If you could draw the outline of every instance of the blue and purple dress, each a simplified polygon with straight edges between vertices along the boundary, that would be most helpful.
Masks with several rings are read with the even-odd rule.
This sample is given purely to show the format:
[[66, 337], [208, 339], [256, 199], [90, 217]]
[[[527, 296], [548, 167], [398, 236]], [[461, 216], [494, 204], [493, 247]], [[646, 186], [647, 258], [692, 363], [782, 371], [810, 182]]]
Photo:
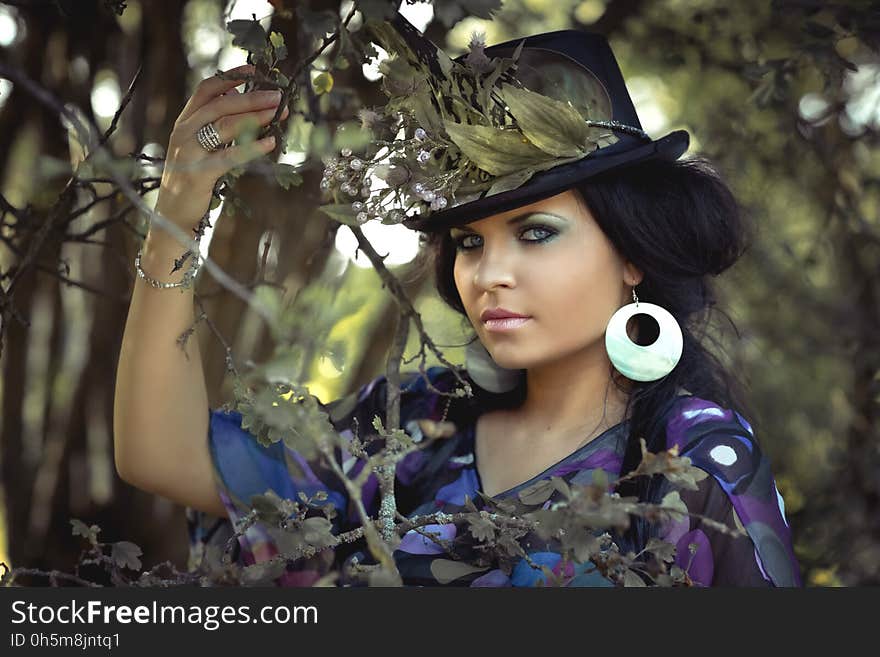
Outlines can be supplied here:
[[[695, 586], [802, 586], [800, 569], [793, 551], [791, 532], [767, 456], [762, 452], [748, 422], [738, 412], [689, 394], [679, 395], [665, 418], [667, 442], [709, 475], [698, 482], [698, 490], [677, 489], [688, 511], [735, 528], [744, 529], [747, 535], [731, 535], [694, 516], [655, 524], [655, 536], [676, 546], [674, 564], [685, 570]], [[189, 567], [194, 570], [211, 551], [216, 555], [250, 511], [252, 497], [271, 490], [281, 498], [299, 501], [301, 491], [310, 498], [318, 491], [325, 491], [328, 499], [308, 511], [307, 517], [326, 517], [320, 507], [332, 502], [337, 512], [330, 522], [335, 536], [361, 526], [357, 509], [333, 469], [318, 460], [308, 461], [280, 441], [264, 447], [242, 426], [240, 413], [211, 409], [208, 439], [218, 491], [229, 517], [220, 518], [188, 507], [187, 520], [190, 543]], [[418, 420], [451, 421], [456, 426], [453, 436], [425, 441], [425, 447], [407, 455], [397, 466], [395, 488], [398, 511], [409, 518], [440, 512], [452, 514], [485, 508], [474, 453], [475, 424], [481, 408], [468, 400], [439, 394], [459, 387], [451, 369], [433, 366], [426, 371], [431, 387], [418, 372], [401, 375], [401, 425], [417, 443], [424, 438]], [[555, 544], [531, 532], [518, 540], [529, 558], [489, 557], [466, 523], [425, 525], [404, 535], [393, 555], [405, 586], [539, 586], [548, 584], [544, 565], [566, 586], [612, 586], [591, 564], [573, 564], [554, 549]], [[573, 486], [590, 483], [596, 470], [604, 470], [610, 482], [619, 477], [628, 438], [628, 419], [610, 428], [535, 477], [493, 497], [515, 505], [517, 515], [548, 507], [557, 500], [558, 491], [530, 506], [531, 497], [519, 495], [555, 475]], [[290, 563], [272, 581], [279, 586], [310, 586], [330, 572], [345, 573], [352, 562], [372, 563], [364, 538], [328, 548]], [[353, 426], [368, 431], [375, 415], [385, 418], [386, 380], [383, 374], [346, 397], [322, 405], [339, 434], [350, 441]], [[239, 537], [232, 554], [240, 566], [263, 564], [279, 553], [278, 529], [256, 522]], [[376, 476], [371, 474], [361, 489], [362, 505], [371, 518], [377, 517], [380, 494]], [[355, 477], [365, 462], [336, 447], [337, 461], [348, 478]], [[334, 583], [339, 586], [359, 585], [342, 574]]]

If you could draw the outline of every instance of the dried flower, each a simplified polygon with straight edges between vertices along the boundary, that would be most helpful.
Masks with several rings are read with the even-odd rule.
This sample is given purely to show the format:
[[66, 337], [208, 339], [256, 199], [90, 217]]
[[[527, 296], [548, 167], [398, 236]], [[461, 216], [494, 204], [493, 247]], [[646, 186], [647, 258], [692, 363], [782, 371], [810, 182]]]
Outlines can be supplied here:
[[469, 52], [465, 59], [467, 66], [474, 72], [482, 75], [488, 73], [496, 67], [491, 60], [485, 55], [485, 33], [473, 32], [471, 38], [469, 45]]
[[362, 108], [356, 113], [361, 123], [361, 127], [365, 129], [372, 129], [378, 126], [382, 119], [382, 115], [369, 108]]
[[470, 40], [469, 41], [468, 48], [472, 50], [477, 49], [483, 49], [486, 47], [485, 38], [485, 32], [475, 30], [471, 34]]

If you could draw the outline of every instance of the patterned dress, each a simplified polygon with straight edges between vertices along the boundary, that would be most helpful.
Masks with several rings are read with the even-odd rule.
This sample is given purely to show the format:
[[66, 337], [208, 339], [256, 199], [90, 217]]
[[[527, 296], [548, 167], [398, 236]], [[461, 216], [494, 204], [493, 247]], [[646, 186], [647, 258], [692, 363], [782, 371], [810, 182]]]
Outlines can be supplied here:
[[[699, 490], [676, 489], [689, 511], [746, 531], [748, 536], [727, 534], [693, 516], [655, 524], [656, 536], [676, 546], [674, 561], [697, 586], [802, 586], [800, 570], [792, 548], [791, 532], [767, 456], [763, 454], [748, 422], [739, 413], [689, 394], [679, 395], [665, 419], [668, 449], [674, 445], [709, 475], [698, 482]], [[249, 511], [251, 498], [272, 489], [279, 497], [297, 501], [303, 491], [308, 497], [325, 490], [328, 499], [308, 510], [307, 518], [325, 518], [321, 506], [332, 503], [338, 512], [330, 521], [334, 535], [360, 527], [357, 505], [352, 504], [341, 481], [331, 469], [316, 459], [308, 461], [279, 441], [265, 448], [242, 426], [240, 413], [211, 409], [208, 439], [218, 490], [229, 517], [219, 518], [188, 507], [187, 521], [190, 544], [189, 568], [194, 569], [209, 552], [216, 556]], [[417, 443], [424, 439], [418, 420], [452, 421], [457, 431], [449, 437], [425, 441], [426, 447], [409, 454], [397, 465], [395, 491], [399, 512], [409, 518], [422, 514], [470, 512], [486, 505], [474, 456], [474, 432], [480, 406], [467, 398], [451, 398], [431, 390], [418, 372], [402, 374], [401, 425]], [[612, 586], [589, 562], [582, 565], [563, 560], [553, 543], [530, 533], [518, 539], [530, 558], [486, 555], [468, 522], [425, 525], [404, 535], [392, 554], [406, 586], [539, 586], [548, 584], [542, 565], [554, 572], [554, 582], [570, 586]], [[559, 494], [520, 497], [554, 475], [571, 485], [590, 483], [599, 469], [612, 481], [619, 476], [627, 441], [629, 419], [609, 429], [531, 479], [493, 497], [514, 505], [517, 514], [549, 507]], [[272, 574], [271, 581], [280, 586], [310, 586], [332, 571], [344, 573], [355, 558], [360, 564], [374, 563], [363, 538], [301, 558]], [[386, 381], [383, 374], [346, 397], [322, 406], [341, 437], [351, 440], [353, 427], [358, 427], [361, 439], [376, 414], [385, 419]], [[283, 549], [284, 531], [257, 521], [232, 545], [234, 562], [242, 566], [265, 564]], [[372, 518], [377, 517], [380, 498], [376, 476], [371, 474], [361, 490], [363, 507]], [[433, 387], [446, 393], [459, 387], [451, 370], [432, 366], [426, 371]], [[356, 476], [365, 462], [337, 447], [337, 461], [350, 479]], [[338, 586], [360, 585], [343, 575], [333, 583]]]

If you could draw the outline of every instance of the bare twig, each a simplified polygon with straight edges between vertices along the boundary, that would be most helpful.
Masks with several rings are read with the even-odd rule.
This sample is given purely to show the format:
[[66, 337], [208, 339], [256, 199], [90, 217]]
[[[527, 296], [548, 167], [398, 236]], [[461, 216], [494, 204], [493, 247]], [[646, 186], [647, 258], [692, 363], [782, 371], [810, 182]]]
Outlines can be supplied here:
[[125, 95], [122, 100], [108, 128], [99, 140], [98, 145], [104, 146], [112, 133], [115, 131], [119, 118], [131, 100], [137, 83], [140, 77], [142, 70], [142, 66], [139, 66], [135, 74], [130, 83]]

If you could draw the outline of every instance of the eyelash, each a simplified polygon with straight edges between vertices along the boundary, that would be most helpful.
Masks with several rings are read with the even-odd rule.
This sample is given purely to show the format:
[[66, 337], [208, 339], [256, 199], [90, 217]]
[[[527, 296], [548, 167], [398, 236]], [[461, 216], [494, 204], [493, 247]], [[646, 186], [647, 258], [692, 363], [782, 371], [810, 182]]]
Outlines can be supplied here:
[[[521, 235], [532, 230], [542, 230], [549, 233], [546, 237], [532, 240], [526, 240], [528, 243], [537, 244], [547, 241], [557, 234], [555, 230], [542, 225], [534, 225], [528, 227], [522, 231]], [[457, 251], [470, 251], [479, 247], [473, 246], [464, 246], [463, 241], [468, 238], [475, 236], [479, 237], [477, 234], [470, 233], [454, 239], [455, 246]]]

